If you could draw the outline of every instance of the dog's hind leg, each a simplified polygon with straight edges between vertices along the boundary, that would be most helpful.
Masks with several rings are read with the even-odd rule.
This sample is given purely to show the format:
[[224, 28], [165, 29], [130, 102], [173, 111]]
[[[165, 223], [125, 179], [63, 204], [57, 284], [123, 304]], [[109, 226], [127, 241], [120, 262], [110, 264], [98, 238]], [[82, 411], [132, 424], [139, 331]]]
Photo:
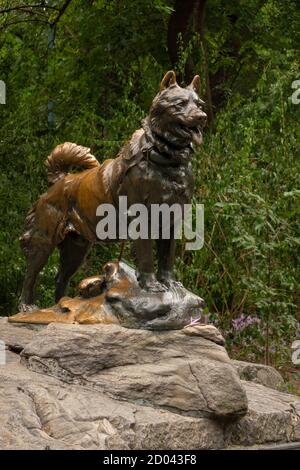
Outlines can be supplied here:
[[48, 259], [52, 252], [54, 248], [54, 246], [50, 244], [37, 244], [26, 248], [27, 267], [21, 295], [19, 303], [19, 307], [20, 311], [25, 311], [34, 309], [34, 304], [35, 288], [36, 282], [38, 275], [42, 269], [46, 264]]
[[60, 298], [64, 296], [69, 283], [70, 278], [72, 277], [81, 265], [91, 245], [91, 243], [86, 240], [82, 237], [76, 233], [69, 233], [66, 237], [58, 246], [60, 253], [60, 268], [58, 274], [56, 278], [56, 284], [55, 299], [57, 303]]

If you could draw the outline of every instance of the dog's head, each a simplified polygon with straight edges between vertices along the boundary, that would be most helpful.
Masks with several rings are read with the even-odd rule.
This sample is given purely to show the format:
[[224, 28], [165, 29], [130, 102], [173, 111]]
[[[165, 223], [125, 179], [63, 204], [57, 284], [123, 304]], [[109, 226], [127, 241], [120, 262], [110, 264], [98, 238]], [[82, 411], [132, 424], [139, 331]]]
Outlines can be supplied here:
[[202, 108], [205, 103], [199, 98], [200, 86], [200, 79], [198, 75], [195, 76], [190, 84], [185, 88], [180, 87], [176, 81], [176, 76], [174, 71], [170, 71], [165, 74], [160, 86], [160, 91], [153, 101], [149, 114], [151, 130], [170, 143], [176, 146], [183, 147], [188, 145], [192, 142], [197, 145], [202, 144], [202, 131], [208, 117]]

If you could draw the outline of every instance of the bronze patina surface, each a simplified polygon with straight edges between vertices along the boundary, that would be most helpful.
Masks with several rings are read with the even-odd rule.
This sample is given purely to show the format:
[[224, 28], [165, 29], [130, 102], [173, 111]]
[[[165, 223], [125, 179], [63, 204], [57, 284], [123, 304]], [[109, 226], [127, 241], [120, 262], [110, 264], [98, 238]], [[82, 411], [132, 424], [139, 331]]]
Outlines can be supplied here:
[[187, 290], [182, 286], [170, 287], [167, 291], [151, 292], [141, 288], [136, 277], [135, 270], [125, 263], [106, 263], [101, 275], [88, 278], [82, 281], [79, 286], [79, 296], [74, 298], [64, 297], [60, 299], [56, 305], [50, 308], [19, 313], [8, 318], [9, 322], [17, 323], [48, 324], [53, 322], [66, 323], [89, 324], [101, 323], [106, 324], [113, 323], [130, 328], [141, 328], [157, 330], [174, 329], [180, 329], [189, 324], [192, 318], [200, 318], [204, 300]]
[[[200, 145], [202, 141], [202, 129], [206, 121], [206, 115], [202, 109], [203, 103], [199, 98], [200, 76], [195, 76], [190, 85], [185, 88], [178, 86], [174, 71], [168, 71], [162, 80], [159, 93], [153, 100], [149, 114], [143, 122], [141, 129], [137, 130], [123, 147], [115, 159], [107, 160], [100, 164], [87, 148], [67, 142], [56, 147], [46, 160], [49, 188], [47, 192], [42, 194], [28, 214], [26, 220], [26, 229], [20, 241], [27, 259], [27, 268], [20, 301], [20, 311], [32, 310], [36, 279], [56, 246], [60, 251], [60, 266], [56, 281], [56, 301], [58, 302], [65, 294], [69, 280], [79, 267], [92, 244], [99, 242], [96, 235], [96, 226], [99, 220], [96, 214], [97, 207], [104, 203], [113, 204], [118, 211], [119, 196], [127, 196], [128, 206], [137, 203], [142, 203], [149, 207], [153, 204], [185, 204], [190, 202], [193, 190], [192, 158], [193, 152], [193, 144]], [[136, 277], [141, 289], [159, 296], [169, 289], [175, 291], [182, 288], [173, 278], [173, 267], [175, 259], [175, 239], [155, 239], [157, 249], [158, 271], [155, 276], [152, 249], [152, 239], [138, 239], [133, 242], [133, 251], [136, 264]], [[69, 172], [72, 167], [78, 167], [84, 171], [73, 174]], [[91, 283], [89, 287], [92, 293], [95, 288]]]

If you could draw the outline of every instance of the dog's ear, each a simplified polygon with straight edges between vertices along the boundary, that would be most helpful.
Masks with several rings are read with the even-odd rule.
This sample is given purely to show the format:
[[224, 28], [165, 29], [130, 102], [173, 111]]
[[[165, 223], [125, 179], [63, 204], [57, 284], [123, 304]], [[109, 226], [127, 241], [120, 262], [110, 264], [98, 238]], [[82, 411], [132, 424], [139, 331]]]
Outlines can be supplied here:
[[160, 91], [162, 91], [169, 87], [170, 86], [176, 84], [176, 75], [174, 71], [168, 71], [164, 76], [161, 82], [160, 87]]
[[201, 84], [199, 75], [195, 75], [192, 81], [188, 86], [187, 88], [188, 88], [194, 91], [199, 95], [200, 93]]

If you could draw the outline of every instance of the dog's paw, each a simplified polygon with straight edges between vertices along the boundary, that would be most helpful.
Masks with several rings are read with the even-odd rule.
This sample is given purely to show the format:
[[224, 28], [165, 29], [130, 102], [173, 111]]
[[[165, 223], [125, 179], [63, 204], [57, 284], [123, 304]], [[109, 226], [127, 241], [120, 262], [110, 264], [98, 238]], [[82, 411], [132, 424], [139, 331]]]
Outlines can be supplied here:
[[145, 273], [141, 272], [143, 273], [137, 273], [137, 277], [139, 285], [142, 289], [148, 292], [164, 292], [167, 290], [165, 286], [155, 278], [157, 277], [152, 273]]
[[172, 271], [163, 270], [158, 273], [158, 278], [159, 282], [165, 286], [167, 290], [171, 290], [183, 288], [183, 284], [181, 282], [177, 281], [174, 279], [174, 275]]

